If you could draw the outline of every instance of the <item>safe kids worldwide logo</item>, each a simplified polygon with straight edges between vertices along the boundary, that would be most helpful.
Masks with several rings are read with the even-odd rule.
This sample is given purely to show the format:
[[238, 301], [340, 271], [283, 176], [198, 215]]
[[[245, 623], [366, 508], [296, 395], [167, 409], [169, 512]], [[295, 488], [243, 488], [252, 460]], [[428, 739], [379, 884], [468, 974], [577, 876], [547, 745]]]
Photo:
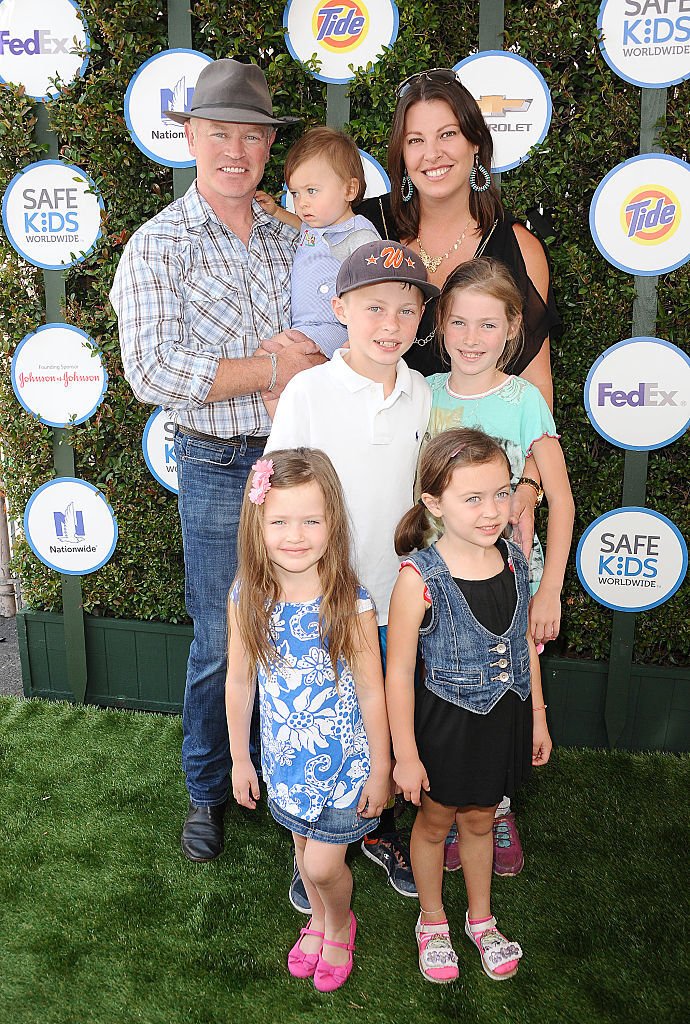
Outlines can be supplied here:
[[600, 355], [589, 371], [584, 390], [585, 409], [594, 428], [611, 443], [630, 450], [653, 450], [669, 444], [684, 434], [690, 424], [690, 357], [678, 347], [659, 338], [642, 336], [628, 339], [613, 345]]
[[195, 161], [190, 155], [183, 126], [167, 117], [169, 110], [190, 112], [195, 87], [199, 75], [211, 58], [201, 52], [181, 48], [163, 51], [145, 61], [131, 79], [125, 94], [124, 109], [126, 123], [133, 142], [149, 158], [159, 164], [175, 168], [194, 166]]
[[101, 217], [103, 202], [92, 179], [79, 167], [56, 160], [45, 160], [25, 166], [9, 183], [2, 204], [2, 221], [9, 241], [19, 254], [30, 263], [44, 269], [57, 270], [78, 264], [89, 256], [101, 232]]
[[327, 0], [327, 2], [316, 4], [312, 17], [312, 28], [316, 41], [326, 48], [336, 53], [353, 50], [363, 42], [369, 29], [369, 15], [364, 5], [353, 0]]
[[626, 81], [641, 87], [660, 88], [677, 84], [690, 77], [690, 4], [685, 0], [602, 0], [598, 18], [601, 53], [613, 71]]
[[283, 14], [283, 25], [286, 30], [286, 44], [294, 59], [302, 63], [318, 60], [320, 70], [310, 72], [317, 80], [339, 84], [352, 80], [354, 71], [377, 63], [384, 49], [393, 46], [398, 34], [398, 10], [392, 0], [331, 0], [289, 0]]
[[592, 236], [599, 250], [610, 263], [626, 272], [643, 276], [654, 276], [673, 270], [690, 260], [690, 164], [671, 155], [651, 153], [638, 156], [624, 162], [611, 170], [598, 185], [591, 203], [589, 220]]
[[74, 0], [0, 0], [0, 81], [23, 85], [27, 94], [35, 99], [42, 100], [58, 94], [59, 90], [52, 79], [68, 84], [77, 76], [82, 77], [86, 70], [90, 43], [86, 22], [79, 6]]
[[542, 75], [533, 64], [516, 54], [497, 50], [474, 54], [454, 66], [461, 82], [476, 99], [492, 136], [494, 151], [492, 170], [499, 174], [517, 166], [529, 158], [533, 147], [543, 141], [550, 126], [552, 107], [549, 89]]
[[686, 543], [675, 524], [661, 513], [644, 508], [631, 506], [612, 510], [599, 517], [587, 528], [578, 545], [576, 557], [577, 572], [583, 587], [599, 603], [614, 610], [637, 612], [654, 608], [669, 599], [680, 587], [687, 572], [688, 556]]
[[103, 494], [93, 485], [77, 478], [61, 477], [44, 484], [33, 493], [27, 505], [24, 516], [24, 529], [27, 541], [38, 558], [50, 568], [67, 575], [81, 575], [90, 573], [101, 567], [109, 560], [117, 544], [118, 530], [114, 515]]
[[174, 442], [176, 426], [164, 409], [159, 406], [150, 416], [145, 427], [142, 440], [142, 450], [146, 464], [153, 477], [164, 487], [174, 494], [178, 494], [178, 486], [177, 463]]

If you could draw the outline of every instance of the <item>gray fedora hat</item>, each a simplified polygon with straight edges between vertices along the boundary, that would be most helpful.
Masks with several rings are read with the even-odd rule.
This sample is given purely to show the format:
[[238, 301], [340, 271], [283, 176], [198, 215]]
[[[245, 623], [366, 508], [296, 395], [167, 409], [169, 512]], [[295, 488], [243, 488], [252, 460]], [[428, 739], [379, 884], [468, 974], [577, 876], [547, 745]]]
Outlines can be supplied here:
[[207, 65], [201, 72], [197, 81], [190, 111], [167, 111], [165, 116], [183, 125], [191, 117], [229, 122], [285, 126], [300, 121], [298, 117], [274, 118], [271, 98], [264, 73], [257, 65], [245, 64], [230, 58], [221, 58]]

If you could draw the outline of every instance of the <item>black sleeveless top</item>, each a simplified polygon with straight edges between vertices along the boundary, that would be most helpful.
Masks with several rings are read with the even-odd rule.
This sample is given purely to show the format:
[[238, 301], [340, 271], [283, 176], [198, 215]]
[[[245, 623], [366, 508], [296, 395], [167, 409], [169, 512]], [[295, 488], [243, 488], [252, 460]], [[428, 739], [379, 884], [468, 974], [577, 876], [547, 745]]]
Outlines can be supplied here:
[[[523, 257], [513, 230], [513, 225], [520, 222], [506, 211], [502, 220], [497, 220], [481, 240], [478, 247], [481, 254], [503, 261], [511, 272], [523, 297], [524, 344], [521, 350], [505, 368], [507, 374], [520, 374], [538, 353], [546, 337], [557, 332], [561, 325], [550, 281], [546, 303], [541, 297], [528, 276]], [[436, 298], [428, 300], [417, 334], [417, 341], [404, 357], [406, 362], [425, 376], [448, 370], [448, 360], [442, 361], [435, 335]], [[389, 194], [365, 200], [357, 206], [356, 212], [366, 217], [372, 222], [383, 238], [400, 241], [399, 232], [392, 213]]]

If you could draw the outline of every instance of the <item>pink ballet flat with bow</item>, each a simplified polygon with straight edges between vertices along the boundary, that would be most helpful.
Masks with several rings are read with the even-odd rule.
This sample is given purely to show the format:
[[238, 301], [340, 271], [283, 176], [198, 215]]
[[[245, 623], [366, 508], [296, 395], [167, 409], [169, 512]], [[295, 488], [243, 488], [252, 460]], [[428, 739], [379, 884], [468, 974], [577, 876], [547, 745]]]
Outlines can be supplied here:
[[314, 976], [320, 956], [320, 952], [306, 953], [300, 948], [302, 938], [307, 935], [312, 935], [324, 939], [324, 933], [310, 928], [312, 921], [311, 918], [308, 926], [301, 929], [298, 940], [288, 953], [287, 964], [289, 973], [295, 978], [308, 978]]
[[348, 979], [352, 971], [354, 963], [353, 954], [355, 947], [354, 941], [357, 927], [357, 923], [354, 913], [350, 911], [350, 922], [349, 943], [335, 942], [324, 938], [323, 947], [329, 946], [349, 950], [349, 959], [346, 964], [334, 965], [327, 962], [323, 957], [323, 952], [319, 955], [314, 977], [314, 987], [321, 992], [331, 992], [341, 987]]

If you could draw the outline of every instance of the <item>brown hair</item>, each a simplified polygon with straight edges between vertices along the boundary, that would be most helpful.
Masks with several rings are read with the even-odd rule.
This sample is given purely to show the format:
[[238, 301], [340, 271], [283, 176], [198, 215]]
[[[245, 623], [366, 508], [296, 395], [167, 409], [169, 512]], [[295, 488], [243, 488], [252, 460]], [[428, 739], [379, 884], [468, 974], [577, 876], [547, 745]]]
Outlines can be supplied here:
[[[388, 147], [388, 170], [391, 182], [391, 203], [393, 215], [403, 240], [416, 238], [419, 232], [419, 197], [416, 189], [409, 203], [403, 203], [401, 193], [402, 178], [406, 172], [404, 153], [405, 122], [407, 111], [416, 103], [440, 99], [449, 105], [456, 117], [463, 136], [471, 143], [478, 146], [478, 160], [490, 172], [493, 150], [492, 138], [476, 100], [459, 81], [445, 83], [433, 81], [421, 76], [408, 85], [403, 95], [398, 100], [394, 112]], [[494, 221], [503, 217], [503, 210], [498, 192], [493, 182], [489, 189], [482, 193], [471, 191], [469, 205], [471, 215], [478, 222], [482, 235], [489, 230]]]
[[[422, 492], [439, 499], [448, 486], [455, 468], [486, 464], [495, 461], [505, 463], [509, 479], [511, 475], [510, 463], [507, 454], [498, 441], [479, 430], [467, 428], [458, 428], [445, 431], [433, 438], [422, 452], [418, 470], [418, 481]], [[425, 547], [425, 538], [429, 528], [428, 511], [421, 498], [403, 517], [396, 528], [394, 542], [397, 555], [405, 555]]]
[[351, 203], [357, 203], [363, 198], [366, 190], [366, 184], [362, 162], [357, 146], [352, 138], [343, 132], [329, 127], [322, 126], [310, 129], [291, 147], [287, 154], [284, 167], [284, 177], [289, 186], [291, 178], [301, 164], [315, 157], [326, 159], [336, 175], [347, 185], [354, 178], [358, 183], [358, 191]]
[[442, 358], [446, 356], [443, 337], [443, 328], [451, 312], [454, 292], [469, 290], [489, 295], [502, 303], [511, 330], [517, 322], [517, 328], [513, 336], [507, 338], [505, 346], [496, 366], [501, 371], [513, 361], [522, 348], [524, 337], [522, 317], [523, 298], [511, 273], [505, 264], [498, 260], [488, 257], [482, 257], [461, 264], [447, 278], [443, 286], [436, 310], [436, 339]]
[[[299, 448], [291, 450], [277, 450], [267, 454], [274, 464], [270, 482], [271, 488], [289, 488], [316, 481], [324, 495], [328, 538], [326, 549], [318, 565], [322, 596], [319, 612], [319, 630], [322, 646], [327, 647], [335, 675], [338, 680], [338, 660], [345, 659], [352, 670], [359, 648], [358, 581], [350, 561], [351, 542], [348, 516], [340, 481], [328, 456], [318, 449]], [[239, 630], [249, 665], [261, 665], [268, 673], [272, 662], [278, 660], [277, 641], [270, 631], [271, 615], [281, 593], [265, 545], [263, 531], [264, 507], [248, 500], [254, 474], [250, 474], [245, 490], [238, 531], [238, 568], [236, 580], [240, 584], [236, 611]]]

